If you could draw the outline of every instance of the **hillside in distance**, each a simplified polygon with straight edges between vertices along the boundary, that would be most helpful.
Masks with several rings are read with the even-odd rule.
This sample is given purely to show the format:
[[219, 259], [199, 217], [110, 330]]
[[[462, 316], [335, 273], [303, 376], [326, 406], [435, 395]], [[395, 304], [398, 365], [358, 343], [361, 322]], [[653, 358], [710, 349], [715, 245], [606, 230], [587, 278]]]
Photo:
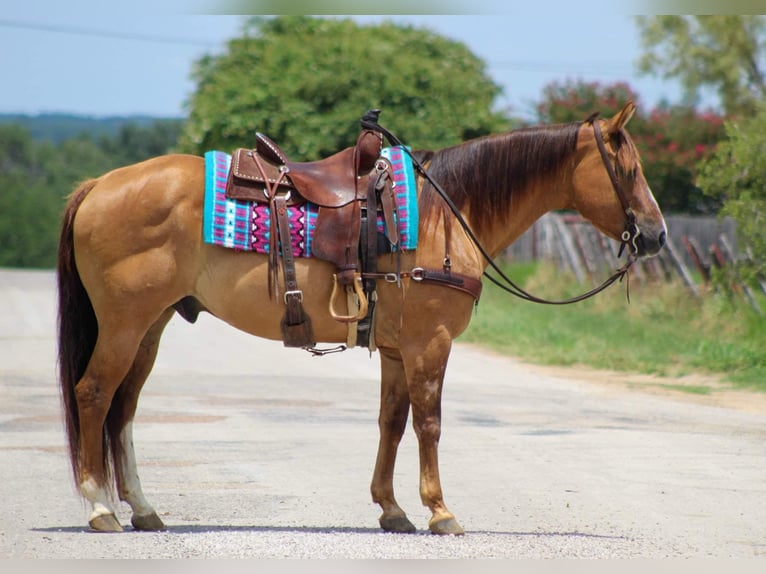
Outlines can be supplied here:
[[85, 135], [95, 141], [103, 137], [111, 138], [117, 135], [124, 125], [131, 124], [141, 127], [151, 127], [156, 121], [173, 120], [181, 121], [181, 118], [164, 118], [139, 115], [99, 117], [62, 113], [46, 113], [33, 115], [21, 114], [0, 114], [0, 125], [14, 124], [22, 126], [27, 129], [33, 139], [37, 141], [48, 141], [57, 144], [65, 140]]

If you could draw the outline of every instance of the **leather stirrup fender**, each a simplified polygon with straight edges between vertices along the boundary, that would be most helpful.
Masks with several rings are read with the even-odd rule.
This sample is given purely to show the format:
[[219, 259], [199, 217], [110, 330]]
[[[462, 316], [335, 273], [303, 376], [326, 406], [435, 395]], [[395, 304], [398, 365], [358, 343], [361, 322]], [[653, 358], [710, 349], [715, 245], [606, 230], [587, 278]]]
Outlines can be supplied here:
[[[345, 323], [357, 322], [366, 317], [368, 309], [368, 301], [363, 289], [363, 283], [361, 274], [356, 272], [353, 278], [353, 288], [359, 300], [360, 304], [359, 311], [355, 314], [351, 314], [351, 309], [348, 310], [349, 314], [345, 315], [340, 314], [335, 311], [335, 303], [339, 298], [339, 286], [337, 278], [337, 274], [333, 274], [333, 288], [328, 307], [330, 315], [334, 320]], [[342, 297], [343, 302], [347, 300], [347, 297]], [[347, 289], [351, 286], [344, 286], [343, 290]]]

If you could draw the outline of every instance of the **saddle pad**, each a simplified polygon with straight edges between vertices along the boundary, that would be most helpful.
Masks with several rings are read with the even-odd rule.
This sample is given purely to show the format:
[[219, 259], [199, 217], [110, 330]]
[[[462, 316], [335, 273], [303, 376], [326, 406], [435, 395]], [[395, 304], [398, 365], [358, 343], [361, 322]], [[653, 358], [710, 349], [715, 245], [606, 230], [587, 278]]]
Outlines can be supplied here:
[[[205, 242], [242, 251], [269, 252], [271, 218], [268, 205], [226, 198], [225, 189], [231, 162], [231, 155], [220, 151], [207, 151], [205, 155], [205, 194], [203, 216], [203, 238]], [[418, 236], [418, 213], [414, 169], [405, 152], [397, 148], [386, 148], [382, 154], [393, 165], [400, 241], [400, 247], [404, 250], [416, 249]], [[288, 207], [293, 255], [297, 257], [312, 257], [311, 244], [320, 207], [310, 203]], [[379, 232], [385, 232], [385, 224], [380, 216], [377, 221]]]
[[[419, 219], [417, 191], [413, 164], [405, 150], [400, 145], [383, 149], [380, 155], [390, 162], [393, 170], [393, 180], [395, 184], [395, 189], [398, 223], [402, 248], [406, 250], [413, 250], [417, 247]], [[381, 219], [379, 217], [378, 226], [379, 230], [383, 230]]]

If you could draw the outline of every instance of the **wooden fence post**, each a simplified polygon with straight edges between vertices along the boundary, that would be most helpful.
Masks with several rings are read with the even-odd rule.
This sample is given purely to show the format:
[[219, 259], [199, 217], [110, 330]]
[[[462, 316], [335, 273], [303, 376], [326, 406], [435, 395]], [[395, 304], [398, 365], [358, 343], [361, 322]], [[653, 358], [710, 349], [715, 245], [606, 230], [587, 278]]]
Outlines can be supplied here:
[[668, 236], [664, 248], [669, 258], [681, 277], [684, 283], [696, 298], [700, 296], [699, 291], [682, 260], [679, 256], [671, 240]]

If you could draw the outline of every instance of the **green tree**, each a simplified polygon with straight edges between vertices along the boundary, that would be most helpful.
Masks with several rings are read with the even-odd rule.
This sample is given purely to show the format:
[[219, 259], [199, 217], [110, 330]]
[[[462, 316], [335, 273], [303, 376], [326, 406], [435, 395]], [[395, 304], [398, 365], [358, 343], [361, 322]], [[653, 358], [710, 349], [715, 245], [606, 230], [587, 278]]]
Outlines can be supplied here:
[[47, 182], [47, 172], [41, 160], [44, 156], [26, 129], [16, 125], [0, 126], [0, 195], [0, 266], [23, 267], [48, 267], [53, 265], [58, 231], [58, 214], [64, 199], [54, 200], [51, 189]]
[[721, 143], [715, 153], [701, 165], [699, 183], [707, 193], [723, 200], [724, 204], [720, 214], [732, 216], [737, 224], [737, 231], [745, 251], [750, 253], [750, 259], [740, 262], [740, 268], [751, 278], [755, 277], [766, 278], [766, 184], [766, 106], [762, 106], [756, 115], [745, 120], [733, 120], [726, 123], [725, 127], [728, 139]]
[[165, 119], [167, 120], [157, 120], [146, 126], [131, 122], [122, 126], [115, 137], [101, 137], [99, 146], [105, 154], [111, 157], [113, 165], [126, 165], [142, 161], [148, 158], [165, 154], [171, 152], [176, 146], [183, 124], [182, 120]]
[[715, 213], [720, 207], [720, 199], [704, 194], [696, 182], [696, 165], [699, 160], [710, 155], [719, 141], [724, 137], [723, 120], [713, 112], [699, 112], [690, 106], [663, 106], [649, 110], [641, 106], [639, 96], [628, 84], [621, 82], [605, 85], [594, 82], [569, 80], [564, 82], [553, 82], [543, 88], [543, 99], [536, 105], [540, 122], [562, 123], [584, 119], [597, 110], [604, 117], [609, 117], [620, 110], [627, 101], [633, 100], [639, 107], [629, 126], [630, 133], [641, 154], [647, 180], [663, 210], [668, 213]]
[[755, 113], [759, 102], [766, 99], [766, 79], [763, 74], [766, 55], [766, 17], [737, 15], [689, 16], [670, 15], [666, 16], [641, 16], [636, 18], [645, 52], [639, 61], [639, 67], [645, 73], [660, 73], [663, 78], [679, 78], [684, 89], [686, 103], [693, 105], [699, 101], [700, 89], [707, 88], [715, 90], [720, 98], [721, 105], [728, 115], [750, 115]]
[[230, 41], [224, 54], [205, 57], [196, 63], [193, 76], [198, 86], [188, 105], [190, 114], [180, 141], [181, 150], [198, 154], [211, 149], [231, 150], [236, 147], [252, 145], [256, 130], [268, 134], [294, 159], [318, 159], [353, 144], [359, 132], [358, 119], [371, 107], [384, 110], [380, 122], [412, 146], [438, 148], [509, 127], [501, 113], [491, 111], [500, 89], [487, 75], [486, 65], [463, 44], [422, 29], [386, 23], [364, 27], [351, 20], [288, 16], [250, 19], [245, 26], [243, 36]]
[[10, 124], [0, 127], [0, 266], [45, 268], [54, 266], [56, 256], [61, 212], [67, 196], [80, 180], [100, 175], [113, 168], [130, 162], [125, 160], [131, 155], [138, 161], [155, 154], [153, 149], [140, 150], [140, 146], [125, 146], [125, 138], [117, 137], [97, 144], [86, 135], [56, 143], [34, 140], [27, 129], [18, 125]]

